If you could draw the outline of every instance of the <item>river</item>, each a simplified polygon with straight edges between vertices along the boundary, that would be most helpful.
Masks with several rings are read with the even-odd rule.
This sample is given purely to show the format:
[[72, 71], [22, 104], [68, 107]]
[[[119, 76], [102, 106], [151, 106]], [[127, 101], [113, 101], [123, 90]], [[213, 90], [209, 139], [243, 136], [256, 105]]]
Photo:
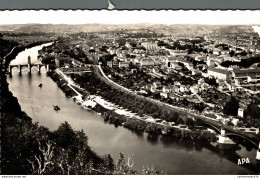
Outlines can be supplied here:
[[[83, 129], [89, 139], [89, 144], [92, 149], [100, 155], [109, 154], [116, 160], [120, 152], [127, 156], [133, 154], [134, 168], [140, 172], [143, 166], [150, 166], [154, 165], [157, 170], [167, 170], [167, 174], [256, 174], [243, 166], [237, 164], [238, 161], [237, 156], [249, 158], [251, 164], [255, 164], [256, 149], [249, 151], [244, 147], [238, 144], [239, 149], [235, 151], [225, 151], [219, 150], [217, 144], [194, 143], [190, 141], [185, 141], [175, 140], [171, 138], [165, 138], [161, 136], [157, 137], [152, 137], [146, 134], [137, 134], [129, 130], [122, 127], [118, 127], [104, 122], [103, 118], [90, 111], [85, 110], [73, 102], [72, 98], [66, 98], [65, 94], [58, 87], [56, 83], [51, 80], [46, 74], [46, 70], [43, 66], [39, 75], [36, 67], [33, 67], [31, 75], [28, 74], [27, 69], [22, 69], [22, 75], [18, 75], [18, 68], [13, 68], [12, 76], [7, 78], [11, 92], [17, 97], [22, 109], [36, 122], [52, 130], [56, 130], [61, 123], [68, 121], [74, 130], [79, 130]], [[12, 64], [26, 64], [28, 56], [30, 55], [32, 63], [38, 62], [37, 59], [38, 50], [45, 46], [43, 45], [24, 50], [12, 62]], [[62, 109], [59, 111], [54, 111], [52, 105], [57, 105]], [[41, 82], [43, 87], [37, 87]], [[45, 45], [50, 45], [51, 43]]]

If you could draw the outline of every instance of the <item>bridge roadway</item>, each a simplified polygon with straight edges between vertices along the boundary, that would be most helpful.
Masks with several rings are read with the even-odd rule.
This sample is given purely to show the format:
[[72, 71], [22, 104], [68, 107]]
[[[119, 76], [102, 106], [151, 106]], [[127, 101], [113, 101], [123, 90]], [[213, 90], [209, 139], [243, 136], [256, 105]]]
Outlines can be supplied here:
[[223, 124], [219, 122], [212, 118], [194, 113], [192, 111], [175, 106], [167, 104], [168, 103], [163, 103], [157, 100], [139, 95], [128, 89], [116, 83], [108, 78], [104, 73], [100, 65], [93, 65], [93, 69], [98, 78], [103, 81], [107, 84], [115, 88], [133, 95], [141, 99], [155, 103], [165, 108], [181, 114], [189, 116], [194, 118], [201, 119], [204, 123], [209, 125], [213, 127], [219, 131], [220, 132], [221, 127], [225, 130], [227, 135], [232, 136], [238, 136], [248, 140], [256, 146], [258, 147], [258, 141], [259, 141], [257, 136], [249, 133], [245, 133], [241, 131], [235, 129], [229, 126]]

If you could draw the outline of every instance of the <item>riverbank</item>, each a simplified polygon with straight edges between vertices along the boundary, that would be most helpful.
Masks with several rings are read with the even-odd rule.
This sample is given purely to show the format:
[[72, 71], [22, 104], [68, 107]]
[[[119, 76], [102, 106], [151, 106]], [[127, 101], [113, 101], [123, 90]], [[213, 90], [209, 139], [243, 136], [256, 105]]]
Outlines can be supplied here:
[[1, 65], [1, 84], [0, 88], [1, 94], [0, 106], [1, 116], [1, 173], [5, 175], [21, 175], [44, 174], [60, 175], [61, 174], [114, 174], [117, 168], [114, 164], [113, 160], [110, 155], [98, 156], [88, 145], [88, 141], [87, 137], [83, 131], [74, 131], [68, 123], [66, 122], [60, 125], [58, 129], [52, 132], [48, 128], [38, 125], [38, 123], [33, 123], [31, 118], [26, 113], [22, 111], [17, 99], [9, 89], [7, 81], [6, 70], [11, 60], [13, 60], [18, 54], [26, 48], [41, 44], [40, 42], [36, 42], [26, 46], [18, 46], [13, 48], [12, 52], [2, 58]]
[[14, 47], [8, 55], [4, 57], [3, 64], [4, 66], [3, 67], [5, 71], [4, 72], [6, 73], [7, 68], [11, 61], [21, 52], [28, 48], [31, 48], [39, 45], [43, 45], [42, 44], [51, 42], [54, 40], [49, 40], [51, 41], [39, 41], [32, 43], [29, 44], [24, 46], [25, 45], [18, 45]]
[[[137, 133], [143, 132], [147, 132], [148, 134], [157, 135], [164, 135], [171, 136], [175, 138], [184, 139], [188, 139], [202, 141], [214, 142], [217, 140], [216, 133], [210, 132], [205, 128], [201, 127], [189, 127], [184, 125], [176, 126], [172, 126], [165, 124], [160, 123], [156, 123], [150, 115], [150, 121], [146, 120], [137, 113], [132, 113], [127, 111], [121, 107], [120, 109], [114, 105], [115, 104], [110, 103], [112, 109], [108, 109], [105, 105], [99, 102], [96, 102], [97, 104], [95, 108], [91, 108], [96, 112], [102, 114], [104, 121], [113, 124], [117, 127], [122, 126], [128, 129]], [[74, 92], [68, 85], [71, 79], [68, 82], [68, 77], [65, 77], [59, 73], [52, 71], [47, 74], [55, 81], [65, 94], [68, 97], [72, 97]], [[93, 92], [91, 93], [85, 90], [85, 93], [90, 94], [98, 94]]]
[[21, 111], [21, 108], [16, 97], [14, 97], [10, 90], [9, 90], [7, 81], [7, 77], [6, 75], [8, 66], [13, 59], [21, 52], [28, 48], [43, 44], [47, 41], [39, 41], [26, 45], [27, 46], [18, 45], [14, 46], [6, 56], [3, 56], [1, 63], [1, 104], [0, 109], [1, 113], [9, 113], [15, 116], [20, 117], [27, 120], [31, 120], [31, 118], [29, 118], [25, 112]]

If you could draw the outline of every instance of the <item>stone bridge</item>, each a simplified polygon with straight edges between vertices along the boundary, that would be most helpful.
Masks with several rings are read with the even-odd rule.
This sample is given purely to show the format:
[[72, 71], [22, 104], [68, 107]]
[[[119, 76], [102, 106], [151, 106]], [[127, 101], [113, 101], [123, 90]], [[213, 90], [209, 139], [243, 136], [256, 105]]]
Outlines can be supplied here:
[[237, 130], [221, 123], [219, 123], [219, 125], [214, 124], [206, 121], [204, 121], [205, 124], [211, 126], [215, 130], [220, 133], [224, 137], [234, 136], [242, 138], [248, 141], [258, 148], [259, 146], [259, 140], [256, 134], [246, 133], [239, 130]]
[[10, 65], [8, 67], [8, 72], [11, 76], [12, 74], [12, 69], [16, 67], [18, 68], [19, 74], [21, 74], [23, 68], [27, 68], [28, 69], [28, 73], [32, 73], [31, 72], [32, 67], [37, 67], [39, 74], [41, 71], [41, 67], [45, 66], [48, 72], [50, 70], [49, 65], [50, 64], [31, 64], [31, 58], [32, 57], [28, 56], [28, 64], [24, 64]]
[[49, 68], [49, 64], [25, 64], [23, 65], [9, 65], [8, 70], [8, 72], [11, 76], [12, 74], [12, 69], [16, 67], [16, 69], [17, 67], [20, 75], [22, 71], [22, 69], [26, 68], [28, 69], [28, 73], [32, 73], [31, 72], [32, 67], [37, 67], [39, 74], [41, 71], [41, 67], [42, 67], [44, 66], [48, 72], [50, 70]]

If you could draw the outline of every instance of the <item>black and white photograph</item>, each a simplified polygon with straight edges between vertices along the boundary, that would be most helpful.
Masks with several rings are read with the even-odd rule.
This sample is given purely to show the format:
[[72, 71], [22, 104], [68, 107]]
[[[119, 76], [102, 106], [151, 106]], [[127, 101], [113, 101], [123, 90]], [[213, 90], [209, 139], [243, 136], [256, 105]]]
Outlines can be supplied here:
[[115, 6], [110, 2], [108, 9], [98, 10], [0, 10], [0, 58], [1, 74], [0, 93], [1, 161], [0, 175], [252, 175], [259, 175], [260, 169], [260, 10], [112, 10]]

